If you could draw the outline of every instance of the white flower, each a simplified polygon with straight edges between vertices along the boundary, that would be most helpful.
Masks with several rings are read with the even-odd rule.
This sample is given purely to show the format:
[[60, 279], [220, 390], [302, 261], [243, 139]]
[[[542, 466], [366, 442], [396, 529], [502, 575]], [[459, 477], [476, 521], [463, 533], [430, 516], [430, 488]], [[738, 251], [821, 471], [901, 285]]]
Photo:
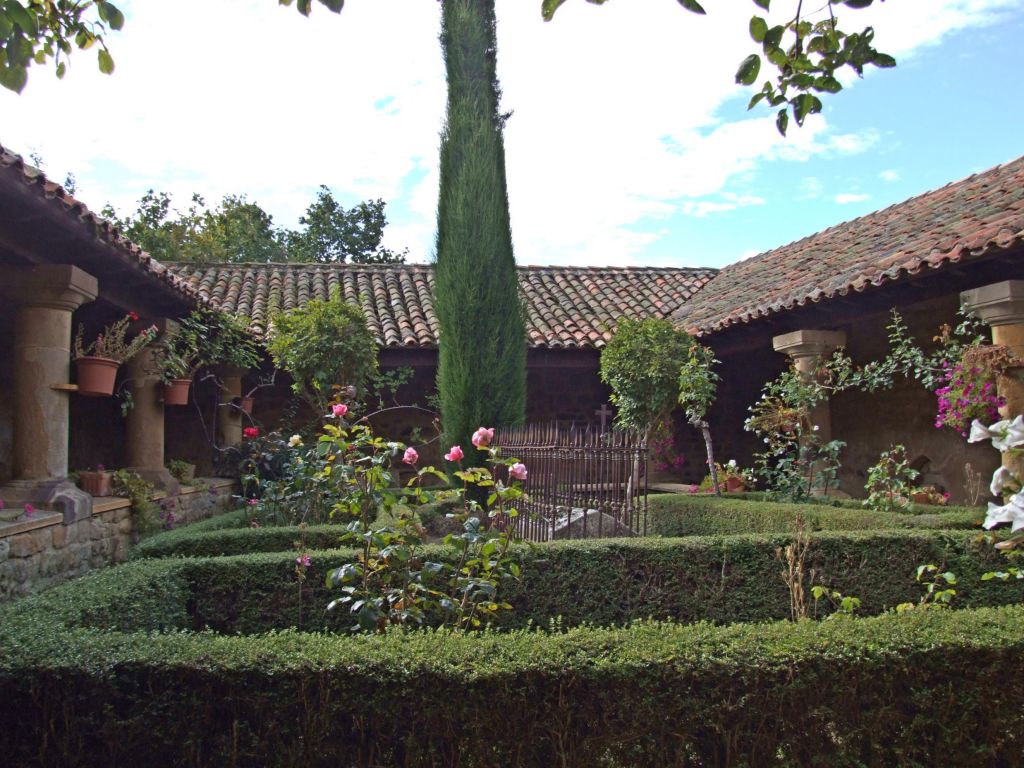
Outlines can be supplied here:
[[811, 430], [815, 432], [819, 431], [820, 427], [818, 425], [814, 425]]
[[733, 459], [728, 461], [727, 465], [731, 468], [736, 468], [737, 466], [737, 462]]
[[1003, 506], [999, 506], [990, 502], [984, 524], [985, 529], [991, 529], [1000, 523], [1011, 522], [1011, 531], [1016, 531], [1024, 527], [1024, 492], [1019, 492], [1010, 498], [1009, 502]]
[[300, 447], [303, 445], [300, 434], [293, 434], [289, 439], [288, 443], [289, 447]]
[[995, 496], [999, 496], [1007, 485], [1016, 481], [1014, 474], [1006, 467], [1001, 466], [994, 473], [990, 486], [991, 493]]
[[972, 443], [984, 440], [991, 439], [993, 447], [1002, 452], [1024, 445], [1024, 416], [1018, 415], [1013, 421], [1005, 420], [998, 421], [987, 428], [976, 419], [972, 421], [968, 442]]

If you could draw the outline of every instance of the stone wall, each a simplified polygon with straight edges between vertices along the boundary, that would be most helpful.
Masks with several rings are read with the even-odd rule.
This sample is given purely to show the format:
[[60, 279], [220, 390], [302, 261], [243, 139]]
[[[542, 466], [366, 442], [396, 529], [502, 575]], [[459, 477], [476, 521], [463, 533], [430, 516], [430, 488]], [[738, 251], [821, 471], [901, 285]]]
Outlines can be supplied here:
[[[64, 526], [62, 514], [37, 511], [31, 518], [0, 524], [0, 600], [35, 592], [57, 583], [79, 576], [91, 570], [125, 561], [132, 543], [136, 540], [128, 500], [119, 498], [95, 498], [92, 517]], [[182, 525], [212, 516], [233, 507], [234, 482], [230, 480], [215, 478], [206, 481], [207, 487], [185, 487], [175, 498], [158, 494], [153, 497], [165, 515], [169, 512], [174, 515], [175, 525]]]

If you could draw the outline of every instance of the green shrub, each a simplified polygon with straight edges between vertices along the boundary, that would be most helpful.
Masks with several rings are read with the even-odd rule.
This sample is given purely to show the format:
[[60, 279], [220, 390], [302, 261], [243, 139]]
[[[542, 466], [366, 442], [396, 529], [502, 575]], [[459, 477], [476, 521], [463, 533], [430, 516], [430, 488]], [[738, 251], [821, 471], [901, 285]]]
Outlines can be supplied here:
[[788, 533], [794, 531], [798, 514], [811, 531], [824, 530], [855, 530], [924, 528], [929, 529], [978, 529], [984, 517], [984, 512], [962, 507], [915, 507], [927, 511], [916, 514], [885, 513], [862, 509], [857, 502], [842, 501], [836, 504], [795, 504], [761, 501], [735, 497], [718, 499], [709, 496], [693, 494], [665, 494], [650, 497], [648, 501], [649, 530], [652, 534], [666, 536], [681, 536], [756, 533]]
[[[789, 592], [779, 573], [784, 569], [776, 553], [793, 539], [790, 535], [774, 535], [573, 541], [538, 545], [521, 545], [515, 554], [523, 569], [520, 580], [504, 584], [502, 594], [515, 608], [500, 619], [503, 628], [545, 625], [559, 616], [567, 627], [580, 624], [619, 625], [645, 618], [720, 622], [779, 620], [789, 616]], [[930, 562], [958, 575], [957, 607], [981, 607], [1024, 601], [1024, 582], [981, 582], [980, 574], [1004, 567], [1004, 559], [989, 545], [975, 542], [976, 535], [966, 531], [874, 531], [814, 533], [806, 561], [807, 571], [815, 570], [814, 583], [860, 598], [862, 614], [873, 614], [919, 598], [922, 588], [913, 580], [916, 566]], [[173, 577], [189, 584], [187, 627], [198, 630], [212, 628], [220, 632], [250, 634], [297, 625], [301, 598], [294, 576], [295, 554], [287, 532], [278, 540], [270, 539], [277, 553], [161, 561], [173, 568]], [[310, 551], [312, 562], [302, 593], [303, 627], [334, 631], [342, 618], [325, 612], [324, 607], [337, 595], [323, 584], [326, 572], [352, 557], [351, 551]], [[436, 546], [424, 549], [426, 559], [452, 557]], [[73, 584], [67, 586], [67, 603], [78, 604]], [[263, 541], [263, 529], [236, 533], [254, 535], [251, 541]], [[111, 610], [131, 608], [131, 596]]]
[[0, 622], [0, 749], [9, 765], [64, 766], [361, 766], [711, 766], [1020, 765], [1024, 747], [1024, 687], [1013, 685], [1024, 657], [1024, 607], [966, 611], [935, 611], [818, 623], [716, 626], [642, 623], [618, 629], [470, 634], [426, 632], [350, 637], [283, 632], [255, 637], [223, 637], [176, 632], [123, 634], [67, 629], [43, 633], [23, 614]]

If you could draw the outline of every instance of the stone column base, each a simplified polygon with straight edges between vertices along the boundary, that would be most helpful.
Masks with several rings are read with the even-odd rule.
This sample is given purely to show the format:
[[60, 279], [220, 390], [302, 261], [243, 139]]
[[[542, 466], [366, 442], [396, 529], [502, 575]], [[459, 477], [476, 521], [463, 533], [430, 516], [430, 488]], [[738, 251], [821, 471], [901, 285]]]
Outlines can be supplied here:
[[138, 475], [144, 480], [152, 485], [158, 490], [164, 491], [169, 495], [174, 495], [178, 494], [180, 488], [180, 484], [178, 480], [174, 478], [166, 468], [155, 469], [151, 468], [133, 467], [126, 467], [125, 469]]
[[92, 517], [93, 498], [65, 478], [54, 478], [41, 481], [14, 481], [0, 488], [0, 496], [8, 507], [22, 508], [27, 502], [44, 509], [53, 509], [63, 514], [63, 524], [68, 525], [83, 519], [88, 519]]

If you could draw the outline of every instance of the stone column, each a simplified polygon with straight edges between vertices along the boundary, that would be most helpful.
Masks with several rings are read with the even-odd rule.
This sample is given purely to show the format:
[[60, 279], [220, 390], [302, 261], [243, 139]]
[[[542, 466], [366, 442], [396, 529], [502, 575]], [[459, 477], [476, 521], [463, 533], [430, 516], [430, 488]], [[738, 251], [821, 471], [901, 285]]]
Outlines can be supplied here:
[[217, 412], [217, 421], [218, 443], [222, 448], [242, 443], [242, 434], [244, 417], [240, 407], [242, 392], [242, 377], [246, 371], [238, 368], [223, 366], [218, 366], [216, 371], [221, 388], [219, 406]]
[[[774, 350], [789, 356], [799, 374], [807, 380], [814, 376], [819, 362], [822, 358], [830, 356], [835, 349], [845, 345], [846, 341], [845, 333], [841, 331], [800, 330], [773, 337]], [[818, 436], [822, 443], [830, 442], [832, 438], [829, 401], [825, 400], [817, 405], [811, 413], [812, 423], [818, 427]]]
[[179, 484], [164, 467], [165, 433], [163, 388], [157, 366], [157, 347], [167, 334], [174, 332], [176, 325], [172, 320], [162, 319], [154, 322], [159, 332], [156, 340], [146, 347], [126, 364], [125, 386], [132, 398], [133, 405], [126, 415], [126, 468], [140, 475], [143, 479], [170, 494], [178, 493]]
[[[967, 310], [990, 326], [993, 344], [1006, 346], [1013, 355], [1024, 360], [1024, 280], [1009, 280], [966, 291], [961, 294], [961, 302]], [[997, 392], [1005, 399], [1006, 404], [1000, 411], [1001, 417], [1012, 419], [1024, 413], [1024, 368], [1014, 368], [996, 378]], [[1003, 464], [1019, 474], [1024, 474], [1024, 460], [1011, 458], [1004, 453]]]
[[66, 482], [68, 468], [70, 351], [72, 334], [72, 314], [80, 305], [96, 299], [99, 285], [94, 277], [71, 265], [43, 265], [30, 267], [0, 267], [0, 285], [7, 299], [17, 303], [14, 348], [14, 384], [13, 484], [2, 492], [7, 500], [22, 500], [49, 505], [57, 504], [64, 507], [66, 519], [70, 503], [72, 518], [91, 513], [91, 502], [84, 514], [78, 506], [74, 486]]

